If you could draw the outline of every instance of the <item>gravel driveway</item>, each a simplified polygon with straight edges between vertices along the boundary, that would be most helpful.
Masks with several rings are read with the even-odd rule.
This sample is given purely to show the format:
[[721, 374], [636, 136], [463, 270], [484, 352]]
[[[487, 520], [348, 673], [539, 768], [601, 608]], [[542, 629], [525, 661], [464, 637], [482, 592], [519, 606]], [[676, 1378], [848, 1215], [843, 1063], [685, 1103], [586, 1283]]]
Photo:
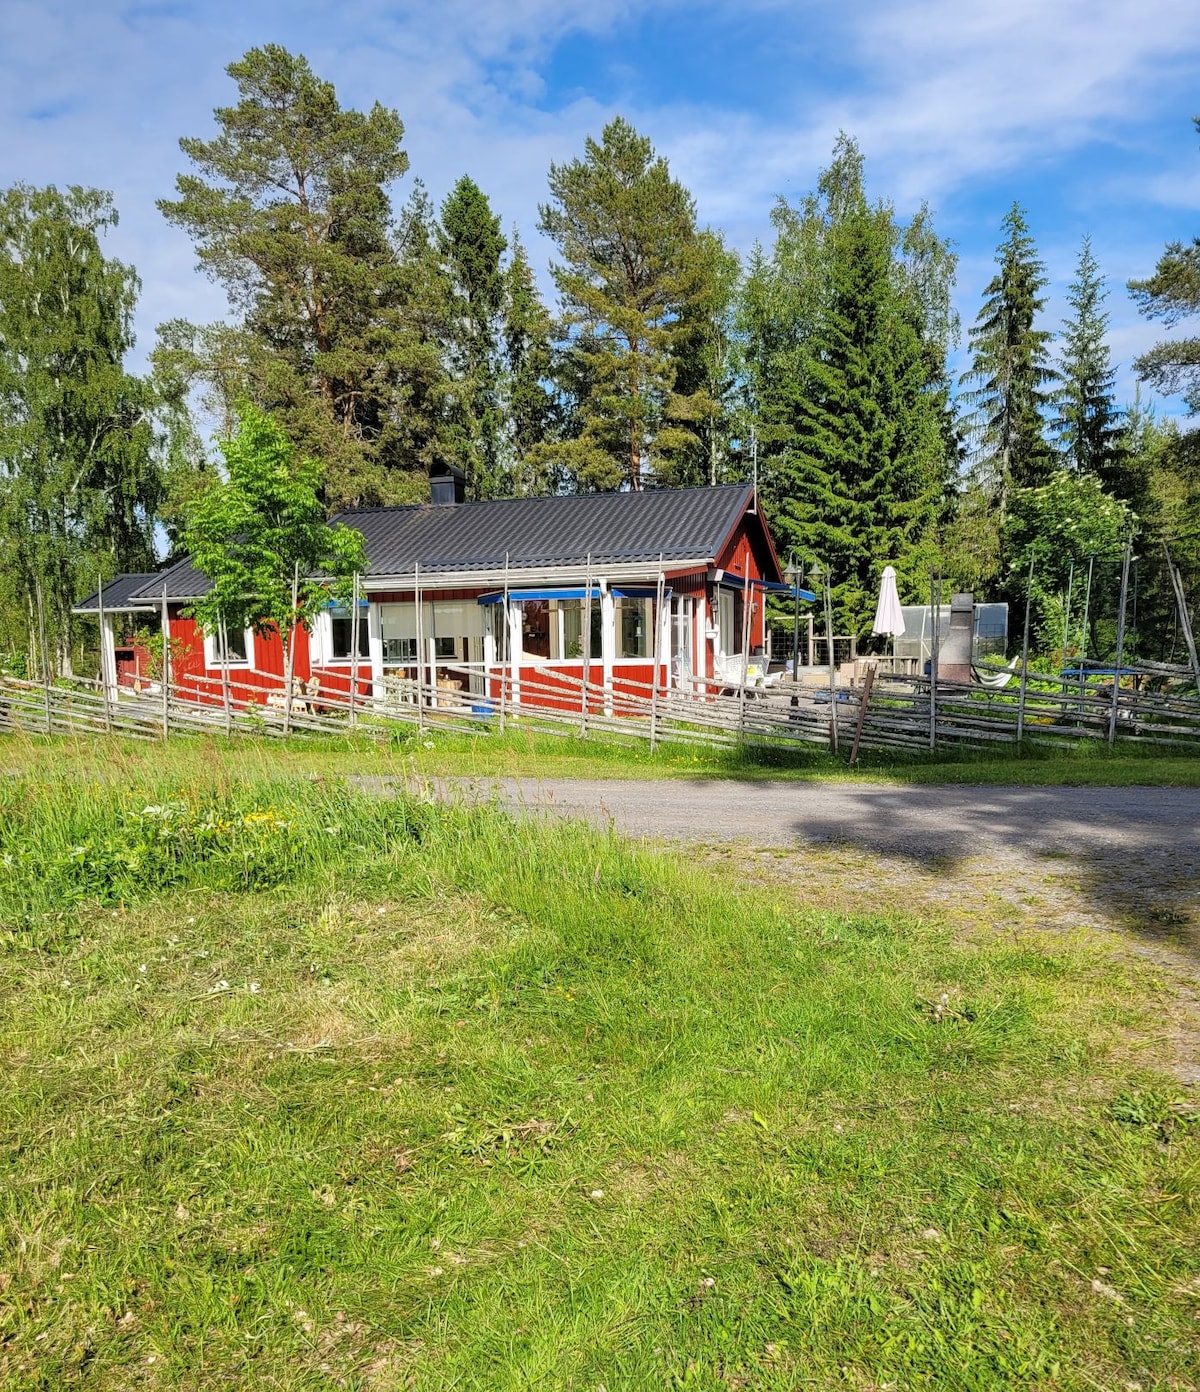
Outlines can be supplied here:
[[483, 786], [499, 791], [508, 803], [611, 823], [635, 836], [691, 841], [733, 840], [773, 846], [849, 842], [884, 853], [942, 866], [978, 854], [1079, 855], [1130, 870], [1138, 861], [1190, 869], [1200, 856], [1200, 789], [961, 786], [717, 781], [664, 781], [500, 780]]

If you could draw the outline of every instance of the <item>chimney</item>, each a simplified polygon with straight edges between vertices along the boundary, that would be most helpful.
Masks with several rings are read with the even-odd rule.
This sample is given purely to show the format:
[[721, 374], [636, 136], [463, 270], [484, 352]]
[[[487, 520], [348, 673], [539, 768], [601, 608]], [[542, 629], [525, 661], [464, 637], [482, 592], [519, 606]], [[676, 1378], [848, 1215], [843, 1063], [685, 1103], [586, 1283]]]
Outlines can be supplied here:
[[466, 483], [465, 473], [454, 465], [443, 463], [432, 466], [430, 477], [431, 501], [433, 505], [444, 505], [465, 503]]

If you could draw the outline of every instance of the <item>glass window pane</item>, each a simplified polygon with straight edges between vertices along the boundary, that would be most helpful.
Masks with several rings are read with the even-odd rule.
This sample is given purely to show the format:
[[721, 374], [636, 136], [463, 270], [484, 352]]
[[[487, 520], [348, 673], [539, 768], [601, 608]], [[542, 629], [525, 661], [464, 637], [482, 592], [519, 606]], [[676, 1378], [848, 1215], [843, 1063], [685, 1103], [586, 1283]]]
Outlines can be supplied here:
[[[353, 619], [349, 610], [331, 610], [331, 656], [334, 660], [351, 658], [351, 650]], [[358, 641], [360, 658], [369, 658], [369, 637], [366, 611], [360, 609]]]
[[214, 661], [218, 664], [225, 662], [247, 662], [247, 649], [245, 631], [238, 629], [228, 629], [225, 635], [225, 657], [223, 654], [220, 631], [213, 635], [212, 646]]
[[522, 647], [525, 654], [550, 659], [550, 615], [549, 602], [545, 600], [527, 600], [520, 605], [522, 616]]
[[645, 658], [652, 656], [651, 629], [651, 601], [644, 599], [619, 598], [616, 602], [617, 656], [624, 658]]

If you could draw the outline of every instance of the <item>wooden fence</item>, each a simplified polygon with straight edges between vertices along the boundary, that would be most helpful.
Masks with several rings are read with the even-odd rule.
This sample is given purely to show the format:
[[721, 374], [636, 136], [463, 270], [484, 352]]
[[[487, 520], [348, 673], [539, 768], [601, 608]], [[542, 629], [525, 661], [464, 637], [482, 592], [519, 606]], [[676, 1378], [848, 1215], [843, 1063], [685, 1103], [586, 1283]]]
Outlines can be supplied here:
[[[725, 746], [747, 743], [783, 747], [803, 742], [856, 754], [871, 749], [927, 750], [1077, 743], [1082, 740], [1150, 744], [1200, 753], [1200, 697], [1189, 669], [1146, 665], [1114, 686], [1112, 678], [1098, 687], [1095, 678], [1053, 680], [1017, 669], [1002, 689], [891, 676], [875, 671], [863, 686], [833, 691], [782, 682], [770, 687], [699, 681], [669, 692], [622, 680], [614, 689], [529, 665], [515, 675], [458, 663], [452, 668], [462, 690], [429, 680], [389, 678], [377, 684], [364, 677], [354, 693], [287, 694], [281, 681], [268, 690], [234, 680], [189, 678], [186, 685], [116, 692], [84, 680], [49, 684], [0, 678], [0, 728], [50, 734], [116, 734], [140, 740], [197, 732], [284, 738], [304, 734], [350, 734], [385, 740], [399, 731], [453, 731], [483, 736], [512, 727], [562, 736], [617, 735], [633, 740]], [[471, 694], [471, 684], [490, 695]]]

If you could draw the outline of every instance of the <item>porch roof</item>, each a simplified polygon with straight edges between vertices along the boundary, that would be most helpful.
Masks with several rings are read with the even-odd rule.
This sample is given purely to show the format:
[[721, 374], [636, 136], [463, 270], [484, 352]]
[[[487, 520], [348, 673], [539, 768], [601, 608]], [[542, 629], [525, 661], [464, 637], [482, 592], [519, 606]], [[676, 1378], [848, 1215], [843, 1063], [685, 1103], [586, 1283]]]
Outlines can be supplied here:
[[120, 573], [73, 607], [73, 612], [79, 614], [99, 614], [101, 595], [105, 612], [126, 612], [152, 609], [154, 605], [153, 598], [141, 599], [135, 597], [144, 586], [158, 578], [155, 573]]

